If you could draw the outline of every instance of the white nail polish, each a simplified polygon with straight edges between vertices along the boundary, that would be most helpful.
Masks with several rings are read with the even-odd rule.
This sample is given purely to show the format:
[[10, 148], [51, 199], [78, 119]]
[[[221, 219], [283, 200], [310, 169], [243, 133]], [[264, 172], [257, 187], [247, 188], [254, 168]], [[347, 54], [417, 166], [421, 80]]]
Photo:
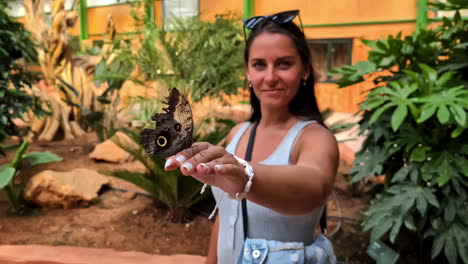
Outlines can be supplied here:
[[203, 166], [203, 170], [207, 170], [208, 168], [208, 167], [205, 163], [201, 163], [199, 164], [202, 168]]
[[187, 172], [191, 172], [193, 169], [193, 165], [190, 163], [186, 163], [181, 166], [186, 169]]
[[186, 159], [184, 155], [179, 155], [176, 159], [179, 164], [182, 164]]
[[222, 165], [216, 164], [218, 165], [213, 166], [217, 169], [215, 170], [221, 171], [225, 170], [224, 169]]
[[167, 159], [169, 160], [166, 160], [164, 167], [166, 170], [168, 166], [169, 167], [171, 165], [172, 161], [172, 159]]

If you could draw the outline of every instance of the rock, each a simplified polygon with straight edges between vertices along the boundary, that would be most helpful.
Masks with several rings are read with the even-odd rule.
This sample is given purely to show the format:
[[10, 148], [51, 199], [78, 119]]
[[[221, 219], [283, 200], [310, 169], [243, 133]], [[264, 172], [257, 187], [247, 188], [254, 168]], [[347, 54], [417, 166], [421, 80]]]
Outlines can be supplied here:
[[132, 200], [136, 197], [136, 193], [134, 192], [123, 192], [121, 196], [123, 198], [126, 200]]
[[58, 172], [50, 170], [43, 171], [33, 176], [28, 182], [25, 188], [24, 195], [25, 199], [46, 208], [70, 208], [86, 206], [99, 195], [97, 193], [103, 185], [110, 183], [108, 178], [93, 170], [85, 169], [76, 169], [68, 172]]
[[[95, 149], [89, 155], [92, 159], [115, 163], [123, 163], [134, 160], [132, 156], [128, 153], [115, 144], [111, 139], [105, 141], [96, 145]], [[119, 131], [111, 138], [116, 139], [126, 145], [130, 144], [134, 145], [135, 143], [123, 133]]]

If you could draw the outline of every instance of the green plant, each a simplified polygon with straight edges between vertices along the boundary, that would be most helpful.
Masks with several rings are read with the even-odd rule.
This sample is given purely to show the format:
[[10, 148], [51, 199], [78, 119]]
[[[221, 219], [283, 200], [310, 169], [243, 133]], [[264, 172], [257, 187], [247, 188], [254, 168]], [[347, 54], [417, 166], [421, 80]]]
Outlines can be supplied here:
[[[205, 142], [209, 142], [215, 145], [224, 145], [226, 144], [225, 140], [227, 135], [236, 124], [233, 120], [224, 118], [212, 117], [206, 119], [201, 122], [201, 126], [196, 132], [194, 141]], [[207, 129], [202, 129], [203, 127], [207, 127]]]
[[[130, 78], [130, 74], [135, 68], [131, 61], [118, 59], [121, 55], [121, 51], [130, 48], [130, 41], [117, 38], [108, 43], [110, 47], [96, 66], [94, 73], [94, 85], [99, 86], [105, 84], [107, 87], [101, 95], [96, 98], [103, 105], [102, 109], [83, 109], [83, 115], [80, 122], [83, 126], [92, 128], [96, 133], [100, 141], [110, 138], [118, 130], [120, 126], [118, 118], [118, 114], [124, 110], [124, 108], [119, 108], [120, 100], [120, 91], [125, 81], [129, 80], [141, 84], [138, 80]], [[101, 52], [104, 49], [97, 49]]]
[[[108, 70], [111, 64], [103, 62], [98, 79], [103, 80], [124, 80], [129, 79], [144, 85], [157, 81], [168, 87], [177, 87], [187, 98], [191, 102], [197, 102], [206, 97], [215, 98], [224, 101], [223, 94], [237, 93], [237, 89], [242, 86], [242, 82], [241, 29], [239, 24], [230, 17], [217, 17], [215, 22], [204, 22], [196, 18], [185, 20], [175, 20], [175, 26], [170, 32], [157, 27], [145, 12], [145, 17], [141, 18], [134, 15], [135, 20], [145, 26], [144, 34], [132, 40], [133, 45], [123, 45], [116, 49], [115, 56], [112, 63], [134, 65], [139, 74], [137, 78], [132, 78], [116, 71]], [[203, 198], [207, 194], [199, 195], [202, 184], [190, 177], [185, 177], [178, 171], [166, 172], [163, 168], [166, 160], [148, 157], [139, 143], [139, 136], [137, 132], [126, 131], [133, 140], [135, 144], [126, 144], [114, 136], [113, 141], [145, 165], [147, 173], [140, 173], [125, 171], [111, 172], [113, 176], [127, 180], [141, 187], [157, 200], [168, 207], [170, 217], [176, 221], [184, 220], [191, 205]], [[207, 140], [215, 144], [226, 136], [233, 124], [229, 121], [209, 119], [205, 124], [213, 123], [216, 129], [203, 131], [195, 136], [196, 140]], [[159, 106], [156, 99], [147, 99], [139, 101], [140, 106], [138, 114], [132, 113], [132, 120], [139, 121], [134, 123], [147, 123], [151, 116]], [[145, 1], [143, 4], [152, 6], [152, 1]], [[137, 129], [141, 129], [145, 125], [137, 124]]]
[[107, 103], [103, 104], [103, 110], [98, 110], [92, 111], [84, 108], [82, 116], [80, 120], [81, 125], [86, 128], [90, 127], [94, 131], [96, 132], [99, 141], [102, 142], [107, 139], [113, 136], [118, 130], [121, 126], [117, 115], [125, 109], [123, 106], [119, 108], [120, 100], [120, 94], [117, 92], [113, 92], [111, 100]]
[[129, 102], [130, 101], [127, 113], [130, 117], [131, 126], [137, 129], [141, 130], [153, 126], [153, 124], [147, 121], [152, 119], [150, 117], [156, 113], [161, 111], [161, 101], [157, 98], [152, 98], [136, 97], [134, 98], [130, 98]]
[[[139, 73], [138, 80], [144, 83], [151, 81], [157, 81], [168, 87], [176, 87], [192, 102], [197, 102], [206, 97], [215, 98], [226, 104], [224, 95], [236, 94], [239, 87], [243, 86], [242, 76], [243, 72], [242, 51], [242, 31], [240, 25], [233, 15], [218, 15], [213, 22], [202, 21], [197, 17], [173, 20], [173, 28], [169, 31], [159, 28], [145, 12], [145, 17], [138, 17], [134, 11], [134, 20], [145, 27], [143, 34], [132, 40], [133, 45], [122, 46], [114, 60], [116, 62], [129, 63], [135, 66]], [[120, 79], [124, 76], [115, 73], [113, 76], [108, 75], [109, 79]], [[152, 1], [146, 0], [144, 4], [151, 5]]]
[[159, 78], [168, 86], [180, 87], [193, 102], [197, 102], [205, 97], [216, 98], [225, 103], [223, 94], [237, 94], [237, 89], [243, 85], [242, 77], [243, 71], [242, 52], [243, 42], [241, 38], [241, 29], [235, 17], [228, 15], [224, 16], [217, 16], [214, 22], [208, 22], [200, 21], [198, 17], [184, 20], [174, 18], [174, 29], [169, 33], [160, 30], [156, 35], [163, 48], [159, 53], [160, 58], [165, 58], [156, 62], [156, 69], [160, 69]]
[[[14, 123], [14, 119], [23, 119], [23, 115], [31, 110], [36, 116], [40, 117], [48, 112], [41, 108], [41, 103], [37, 97], [33, 96], [29, 89], [31, 82], [35, 79], [33, 75], [25, 70], [23, 65], [18, 62], [21, 58], [26, 62], [37, 62], [37, 54], [35, 51], [33, 42], [30, 39], [30, 33], [26, 31], [21, 23], [17, 22], [8, 15], [6, 11], [7, 1], [1, 0], [0, 5], [0, 41], [0, 136], [0, 144], [10, 136], [22, 136], [26, 134], [26, 131], [20, 128]], [[0, 148], [0, 153], [5, 154], [1, 147]]]
[[119, 145], [119, 142], [113, 141], [122, 148], [142, 163], [143, 163], [147, 170], [146, 173], [133, 172], [124, 170], [111, 172], [110, 175], [130, 182], [143, 189], [157, 201], [164, 205], [168, 208], [168, 214], [170, 219], [175, 222], [187, 221], [190, 217], [190, 213], [189, 208], [194, 204], [204, 198], [207, 194], [199, 195], [202, 185], [191, 177], [185, 177], [176, 171], [167, 172], [163, 170], [165, 159], [149, 158], [145, 153], [143, 149]]
[[434, 29], [421, 29], [412, 35], [402, 38], [401, 34], [376, 41], [364, 41], [373, 48], [369, 53], [368, 61], [334, 70], [343, 76], [339, 86], [347, 86], [370, 78], [376, 86], [370, 90], [365, 101], [361, 103], [362, 119], [360, 123], [361, 134], [367, 136], [361, 150], [357, 153], [352, 172], [354, 182], [385, 174], [384, 186], [371, 203], [364, 222], [364, 230], [371, 230], [371, 241], [385, 237], [394, 244], [402, 233], [415, 234], [419, 247], [419, 262], [450, 263], [468, 262], [468, 212], [467, 208], [468, 172], [467, 117], [468, 101], [468, 24], [461, 17], [457, 9], [468, 8], [467, 1], [448, 0], [446, 4], [435, 2], [434, 7], [446, 9], [455, 8], [456, 12], [453, 18], [443, 18], [441, 25]]
[[121, 89], [124, 82], [130, 79], [141, 84], [138, 80], [130, 78], [130, 75], [135, 68], [133, 61], [121, 59], [126, 55], [125, 51], [132, 49], [132, 45], [128, 39], [123, 39], [117, 38], [112, 40], [110, 44], [111, 46], [103, 56], [99, 63], [96, 66], [94, 73], [94, 84], [98, 87], [104, 83], [108, 84], [105, 90], [97, 99], [102, 103], [107, 104], [111, 103], [111, 99], [108, 98], [113, 96], [113, 94]]
[[15, 214], [20, 214], [24, 212], [25, 207], [23, 203], [21, 195], [23, 188], [23, 184], [18, 184], [14, 182], [14, 178], [20, 171], [22, 167], [23, 160], [28, 161], [31, 165], [35, 165], [58, 161], [63, 160], [60, 157], [50, 152], [32, 152], [25, 154], [27, 150], [29, 145], [28, 141], [23, 141], [16, 153], [10, 164], [7, 164], [0, 166], [0, 190], [4, 189], [8, 195], [9, 201], [11, 205], [11, 212]]
[[[190, 211], [190, 207], [207, 196], [207, 192], [200, 194], [200, 191], [203, 184], [191, 177], [187, 177], [181, 174], [180, 170], [168, 171], [164, 170], [165, 158], [156, 158], [148, 156], [143, 148], [139, 143], [139, 133], [129, 130], [125, 130], [125, 134], [133, 141], [129, 143], [119, 137], [112, 137], [111, 140], [145, 166], [146, 172], [143, 173], [124, 170], [109, 172], [107, 174], [130, 182], [143, 189], [157, 201], [161, 203], [167, 207], [169, 216], [175, 222], [185, 221], [189, 219]], [[211, 137], [218, 139], [226, 136], [228, 128], [220, 126], [216, 133], [223, 133], [222, 137], [221, 135]], [[204, 139], [211, 138], [208, 134]]]
[[[140, 143], [138, 131], [148, 127], [154, 127], [154, 123], [148, 122], [155, 113], [159, 112], [162, 106], [159, 100], [154, 98], [134, 98], [128, 108], [128, 114], [135, 130], [122, 130], [128, 137], [132, 139], [130, 143], [120, 137], [112, 137], [111, 140], [143, 164], [147, 171], [143, 173], [127, 171], [120, 171], [108, 172], [109, 175], [120, 178], [133, 183], [146, 191], [158, 202], [165, 205], [169, 210], [169, 217], [174, 221], [183, 221], [188, 220], [191, 206], [207, 196], [207, 191], [203, 195], [199, 195], [202, 185], [200, 182], [190, 177], [186, 177], [178, 171], [164, 171], [165, 158], [153, 158], [147, 155]], [[212, 117], [199, 122], [203, 124], [195, 128], [194, 141], [205, 141], [215, 144], [221, 145], [225, 137], [234, 126], [235, 122], [231, 120]]]

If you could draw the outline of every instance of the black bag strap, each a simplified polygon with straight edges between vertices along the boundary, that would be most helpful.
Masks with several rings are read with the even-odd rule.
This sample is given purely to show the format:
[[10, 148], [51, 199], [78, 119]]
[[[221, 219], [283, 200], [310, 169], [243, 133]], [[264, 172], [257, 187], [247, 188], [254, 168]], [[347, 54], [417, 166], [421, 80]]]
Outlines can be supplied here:
[[319, 222], [320, 228], [322, 233], [326, 235], [327, 233], [327, 206], [325, 203], [324, 209], [320, 218]]
[[[246, 161], [251, 161], [252, 151], [256, 133], [257, 125], [258, 127], [258, 122], [255, 122], [251, 130], [247, 147], [245, 158]], [[245, 198], [241, 200], [242, 206], [243, 227], [244, 239], [247, 238], [248, 228], [248, 218], [247, 211], [246, 200]]]
[[[250, 133], [245, 158], [246, 161], [251, 161], [252, 151], [256, 133], [257, 125], [258, 127], [258, 122], [257, 122], [255, 123], [254, 123]], [[248, 216], [246, 203], [246, 199], [245, 198], [241, 200], [242, 211], [243, 223], [243, 227], [244, 239], [248, 238], [247, 237], [248, 231]], [[322, 234], [326, 234], [327, 230], [327, 208], [325, 204], [324, 210], [320, 218], [319, 223]]]

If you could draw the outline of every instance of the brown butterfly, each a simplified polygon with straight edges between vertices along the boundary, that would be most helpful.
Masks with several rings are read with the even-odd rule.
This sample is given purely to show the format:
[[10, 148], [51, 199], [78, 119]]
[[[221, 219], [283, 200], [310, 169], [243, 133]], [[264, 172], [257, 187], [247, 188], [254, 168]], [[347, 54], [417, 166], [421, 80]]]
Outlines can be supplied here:
[[176, 88], [172, 88], [169, 95], [163, 103], [169, 106], [163, 109], [164, 113], [156, 113], [150, 118], [157, 123], [154, 129], [144, 129], [140, 135], [140, 144], [142, 144], [147, 154], [154, 157], [161, 157], [166, 158], [175, 154], [178, 152], [191, 146], [193, 142], [193, 121], [191, 108], [189, 103], [181, 93]]

